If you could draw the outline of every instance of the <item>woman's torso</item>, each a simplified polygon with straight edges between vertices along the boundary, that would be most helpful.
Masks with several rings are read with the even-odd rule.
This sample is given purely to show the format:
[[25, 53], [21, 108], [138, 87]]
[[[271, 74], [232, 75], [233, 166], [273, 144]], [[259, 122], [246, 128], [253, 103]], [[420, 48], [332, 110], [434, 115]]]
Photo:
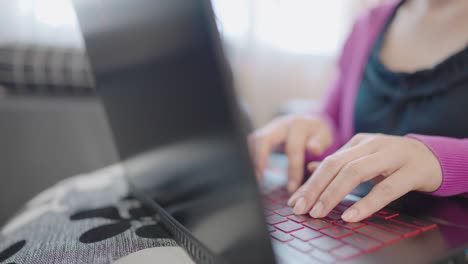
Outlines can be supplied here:
[[[468, 122], [464, 122], [464, 117], [468, 115], [467, 101], [468, 97], [468, 30], [461, 36], [450, 36], [465, 29], [458, 28], [452, 32], [448, 29], [444, 31], [450, 22], [443, 23], [440, 18], [433, 20], [434, 25], [423, 18], [419, 22], [409, 16], [410, 9], [406, 9], [404, 1], [396, 9], [377, 39], [364, 70], [355, 105], [355, 132], [374, 132], [399, 135], [410, 133], [415, 133], [456, 137], [468, 137]], [[435, 25], [441, 25], [441, 28], [434, 29], [434, 35], [428, 30]], [[446, 42], [445, 37], [451, 40]]]

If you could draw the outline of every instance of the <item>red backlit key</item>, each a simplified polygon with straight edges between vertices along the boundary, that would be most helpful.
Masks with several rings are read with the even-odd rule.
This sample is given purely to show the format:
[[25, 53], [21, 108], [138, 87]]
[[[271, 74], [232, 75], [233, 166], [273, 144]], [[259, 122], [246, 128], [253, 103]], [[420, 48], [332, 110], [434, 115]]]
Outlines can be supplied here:
[[273, 237], [273, 238], [282, 242], [286, 242], [290, 241], [294, 239], [291, 235], [283, 232], [279, 230], [269, 234]]
[[333, 221], [339, 220], [341, 219], [341, 215], [335, 211], [331, 211], [324, 219], [330, 222], [335, 222]]
[[272, 215], [267, 217], [266, 218], [266, 222], [271, 225], [272, 225], [283, 222], [287, 221], [287, 218], [277, 215]]
[[270, 216], [274, 214], [273, 212], [267, 209], [264, 209], [264, 213], [265, 217], [268, 216]]
[[267, 229], [269, 233], [277, 231], [276, 230], [273, 226], [269, 226], [268, 224]]
[[319, 219], [313, 219], [315, 220], [305, 222], [303, 225], [312, 229], [317, 230], [318, 230], [331, 226], [330, 223], [327, 222]]
[[279, 229], [287, 233], [301, 229], [305, 228], [301, 225], [293, 221], [288, 220], [288, 221], [280, 223], [275, 225], [275, 228]]
[[352, 231], [349, 230], [345, 228], [338, 226], [331, 226], [333, 227], [326, 228], [319, 231], [334, 238], [342, 238], [348, 236], [352, 234]]
[[417, 234], [421, 232], [417, 228], [411, 227], [407, 225], [398, 223], [397, 222], [393, 222], [390, 220], [386, 220], [382, 218], [374, 217], [372, 217], [367, 220], [368, 223], [383, 229], [402, 235], [406, 237], [412, 236]]
[[386, 244], [389, 244], [398, 241], [402, 239], [399, 235], [395, 234], [376, 227], [374, 226], [368, 225], [361, 228], [355, 230], [355, 231], [368, 236], [372, 238], [376, 239]]
[[353, 247], [346, 245], [343, 246], [332, 251], [332, 254], [339, 258], [340, 259], [349, 259], [353, 257], [358, 256], [360, 253], [361, 252], [357, 249]]
[[336, 210], [338, 212], [343, 213], [348, 207], [339, 204], [339, 205], [336, 206], [334, 210]]
[[275, 210], [276, 213], [282, 216], [288, 216], [293, 215], [293, 209], [290, 207], [283, 207], [283, 208]]
[[303, 229], [302, 229], [292, 232], [291, 235], [303, 241], [308, 241], [314, 238], [316, 238], [322, 235], [320, 232], [306, 228], [305, 228]]
[[417, 227], [425, 231], [428, 230], [435, 228], [436, 228], [437, 225], [434, 223], [428, 221], [415, 218], [410, 216], [404, 215], [400, 215], [391, 219], [393, 221], [405, 224], [409, 224], [409, 225]]
[[375, 214], [376, 216], [381, 217], [385, 219], [390, 219], [399, 215], [399, 213], [391, 209], [386, 208], [379, 211]]
[[352, 235], [344, 238], [341, 240], [365, 251], [371, 251], [381, 247], [383, 245], [382, 243], [375, 240], [367, 237], [363, 235], [357, 234], [356, 233]]
[[308, 242], [315, 247], [325, 251], [329, 251], [330, 250], [338, 247], [344, 244], [338, 240], [336, 240], [326, 236], [322, 236], [322, 237], [317, 238], [310, 241]]
[[341, 205], [345, 207], [349, 207], [352, 206], [355, 202], [351, 200], [344, 200], [340, 202], [339, 205]]
[[288, 245], [299, 251], [304, 252], [302, 253], [307, 253], [313, 250], [313, 247], [309, 244], [300, 240], [295, 239], [295, 240], [292, 241], [288, 243]]
[[309, 253], [309, 254], [313, 259], [317, 259], [321, 262], [327, 263], [331, 263], [335, 261], [336, 260], [335, 257], [334, 257], [328, 253], [322, 251], [317, 249], [314, 250]]
[[298, 223], [304, 223], [304, 222], [312, 220], [312, 218], [308, 215], [291, 215], [287, 217], [289, 219]]
[[333, 223], [335, 224], [345, 228], [352, 230], [354, 230], [361, 227], [365, 226], [365, 224], [360, 222], [356, 222], [350, 223], [352, 222], [346, 222], [342, 220], [338, 220]]
[[287, 206], [287, 202], [289, 198], [289, 196], [283, 196], [276, 198], [272, 201], [275, 202], [284, 206]]
[[279, 209], [284, 207], [285, 206], [277, 203], [268, 203], [270, 204], [265, 204], [264, 207], [265, 208], [269, 210], [274, 210]]

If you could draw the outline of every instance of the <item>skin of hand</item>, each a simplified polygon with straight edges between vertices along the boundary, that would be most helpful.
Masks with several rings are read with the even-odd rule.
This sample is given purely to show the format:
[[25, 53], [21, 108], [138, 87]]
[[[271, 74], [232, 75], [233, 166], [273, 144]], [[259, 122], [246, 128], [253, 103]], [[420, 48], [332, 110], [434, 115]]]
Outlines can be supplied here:
[[267, 162], [268, 158], [275, 147], [284, 144], [285, 153], [288, 158], [288, 190], [292, 193], [300, 186], [304, 177], [305, 159], [305, 153], [308, 151], [316, 155], [320, 155], [332, 144], [332, 137], [330, 129], [327, 122], [322, 118], [308, 114], [295, 114], [277, 118], [265, 126], [255, 131], [249, 138], [249, 144], [255, 165], [257, 177], [261, 181]]
[[437, 158], [428, 147], [418, 140], [406, 137], [377, 134], [357, 134], [346, 144], [342, 148], [319, 163], [314, 161], [308, 165], [309, 170], [314, 171], [312, 175], [291, 197], [288, 202], [296, 214], [304, 214], [308, 213], [313, 217], [318, 218], [326, 216], [341, 200], [362, 182], [373, 180], [378, 181], [369, 194], [361, 199], [343, 213], [342, 220], [349, 222], [358, 222], [376, 212], [396, 199], [411, 191], [434, 192], [442, 183], [442, 169]]

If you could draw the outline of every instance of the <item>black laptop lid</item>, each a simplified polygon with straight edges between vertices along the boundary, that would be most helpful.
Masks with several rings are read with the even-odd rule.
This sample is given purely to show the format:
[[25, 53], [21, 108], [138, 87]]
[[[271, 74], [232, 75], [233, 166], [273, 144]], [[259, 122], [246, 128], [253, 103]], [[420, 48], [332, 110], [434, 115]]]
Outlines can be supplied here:
[[229, 74], [226, 70], [210, 3], [203, 0], [81, 0], [75, 0], [78, 17], [96, 80], [97, 90], [102, 99], [125, 172], [138, 194], [154, 202], [154, 208], [161, 207], [210, 252], [217, 257], [231, 263], [270, 263], [274, 261], [266, 229], [253, 173], [237, 113]]

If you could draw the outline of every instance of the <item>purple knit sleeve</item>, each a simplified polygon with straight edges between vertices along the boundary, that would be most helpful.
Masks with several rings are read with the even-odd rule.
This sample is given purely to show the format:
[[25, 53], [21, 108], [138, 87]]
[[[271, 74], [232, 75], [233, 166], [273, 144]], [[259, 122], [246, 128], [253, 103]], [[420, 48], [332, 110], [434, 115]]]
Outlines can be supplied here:
[[418, 140], [425, 144], [434, 154], [438, 159], [442, 169], [443, 177], [441, 186], [436, 191], [430, 194], [436, 196], [449, 196], [462, 194], [466, 197], [468, 197], [468, 139], [459, 139], [437, 136], [430, 136], [414, 134], [407, 135], [407, 136]]

